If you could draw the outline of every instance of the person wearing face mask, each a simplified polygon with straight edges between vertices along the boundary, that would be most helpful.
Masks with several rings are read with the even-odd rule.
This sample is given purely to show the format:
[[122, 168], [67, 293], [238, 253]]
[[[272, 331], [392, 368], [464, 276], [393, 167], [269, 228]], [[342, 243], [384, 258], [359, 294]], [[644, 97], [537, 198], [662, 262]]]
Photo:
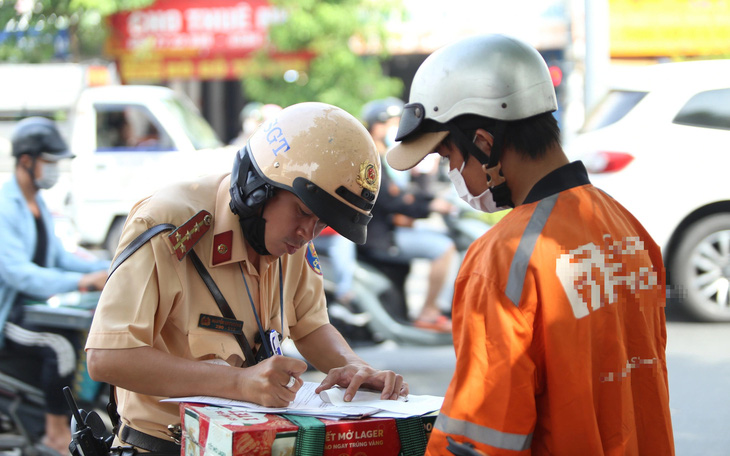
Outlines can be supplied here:
[[410, 169], [432, 152], [449, 161], [449, 175], [460, 197], [480, 211], [493, 212], [513, 208], [506, 216], [470, 246], [456, 279], [453, 306], [456, 367], [425, 454], [554, 455], [674, 455], [667, 377], [665, 311], [665, 276], [660, 249], [642, 226], [624, 207], [591, 184], [582, 162], [570, 162], [561, 148], [559, 127], [552, 114], [557, 108], [556, 94], [544, 59], [533, 47], [515, 38], [493, 34], [466, 38], [433, 52], [417, 70], [399, 127], [398, 144], [387, 153], [387, 163], [399, 170]]
[[75, 332], [26, 324], [22, 308], [27, 301], [42, 301], [58, 293], [102, 289], [105, 283], [109, 262], [104, 260], [90, 261], [66, 251], [54, 232], [53, 219], [39, 191], [49, 189], [59, 180], [59, 161], [74, 157], [61, 137], [54, 123], [47, 118], [31, 117], [18, 122], [11, 139], [12, 153], [16, 160], [14, 175], [0, 190], [0, 299], [0, 348], [35, 359], [42, 365], [40, 383], [46, 399], [45, 445], [61, 453], [67, 453], [70, 435], [68, 407], [61, 388], [73, 384], [76, 366], [76, 353], [82, 343]]

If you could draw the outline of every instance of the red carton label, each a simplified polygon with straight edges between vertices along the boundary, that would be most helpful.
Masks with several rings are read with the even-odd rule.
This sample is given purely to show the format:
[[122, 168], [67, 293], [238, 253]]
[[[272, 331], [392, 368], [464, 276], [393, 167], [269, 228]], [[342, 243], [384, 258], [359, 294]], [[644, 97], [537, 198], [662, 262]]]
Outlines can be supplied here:
[[335, 421], [331, 420], [321, 420], [326, 424], [324, 455], [329, 456], [352, 455], [362, 456], [367, 455], [398, 455], [401, 446], [395, 420], [380, 418], [370, 418], [372, 419]]

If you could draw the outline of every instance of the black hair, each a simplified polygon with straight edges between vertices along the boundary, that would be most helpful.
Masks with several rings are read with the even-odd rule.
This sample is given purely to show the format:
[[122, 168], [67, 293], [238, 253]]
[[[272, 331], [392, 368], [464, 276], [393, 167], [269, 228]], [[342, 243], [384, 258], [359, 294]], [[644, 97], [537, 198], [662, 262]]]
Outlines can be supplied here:
[[[557, 121], [550, 111], [529, 118], [512, 121], [504, 121], [503, 147], [511, 147], [524, 156], [534, 159], [542, 158], [551, 147], [560, 143], [560, 131]], [[469, 138], [473, 137], [477, 129], [481, 128], [493, 135], [498, 121], [494, 119], [472, 114], [467, 114], [455, 118], [451, 122], [461, 129]]]

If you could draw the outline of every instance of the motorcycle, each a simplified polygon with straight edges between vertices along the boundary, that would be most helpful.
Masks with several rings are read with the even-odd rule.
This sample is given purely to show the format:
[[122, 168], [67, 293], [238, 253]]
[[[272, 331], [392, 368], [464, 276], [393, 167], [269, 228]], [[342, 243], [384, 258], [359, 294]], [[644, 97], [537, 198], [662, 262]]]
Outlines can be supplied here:
[[[0, 351], [0, 451], [11, 451], [30, 456], [58, 456], [58, 453], [42, 444], [41, 440], [45, 432], [45, 397], [39, 386], [40, 368], [35, 359], [28, 359], [5, 348]], [[91, 323], [94, 309], [99, 296], [99, 292], [85, 293], [72, 292], [53, 296], [48, 302], [26, 305], [26, 320], [41, 325], [54, 326], [78, 330], [84, 338]], [[86, 370], [85, 356], [81, 349], [77, 361], [75, 393], [82, 405], [88, 409], [105, 407], [108, 397], [108, 387], [90, 379]]]
[[[453, 342], [451, 333], [442, 333], [414, 326], [408, 321], [408, 298], [406, 285], [412, 270], [412, 264], [399, 264], [380, 261], [368, 256], [362, 251], [358, 251], [352, 288], [352, 299], [347, 303], [338, 302], [335, 296], [334, 266], [325, 249], [317, 250], [323, 274], [325, 293], [327, 298], [330, 321], [352, 346], [369, 345], [387, 340], [391, 340], [401, 344], [424, 345], [447, 345]], [[443, 216], [444, 228], [455, 244], [459, 255], [459, 263], [471, 243], [491, 227], [471, 209], [455, 203], [459, 209], [456, 213]]]

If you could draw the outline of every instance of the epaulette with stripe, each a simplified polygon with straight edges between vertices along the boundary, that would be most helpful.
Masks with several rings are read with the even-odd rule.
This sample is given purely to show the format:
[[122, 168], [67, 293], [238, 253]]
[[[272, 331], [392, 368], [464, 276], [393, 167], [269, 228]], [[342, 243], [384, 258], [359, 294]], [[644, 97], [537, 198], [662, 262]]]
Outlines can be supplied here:
[[202, 210], [194, 216], [174, 230], [168, 237], [173, 246], [173, 249], [179, 261], [181, 261], [210, 228], [212, 221], [212, 216], [208, 211]]

